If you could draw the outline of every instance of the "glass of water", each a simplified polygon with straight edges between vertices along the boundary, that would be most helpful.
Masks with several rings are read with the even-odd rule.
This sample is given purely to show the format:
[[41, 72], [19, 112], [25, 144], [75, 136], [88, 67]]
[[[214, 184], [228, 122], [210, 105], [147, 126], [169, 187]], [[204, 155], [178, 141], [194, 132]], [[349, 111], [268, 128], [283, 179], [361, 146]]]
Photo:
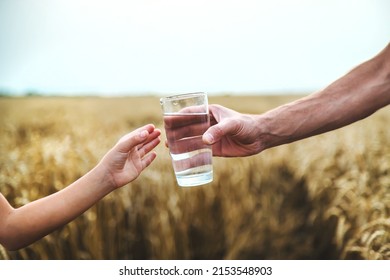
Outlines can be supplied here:
[[213, 180], [212, 151], [210, 146], [203, 143], [202, 138], [203, 133], [210, 127], [210, 121], [207, 94], [202, 92], [190, 93], [170, 96], [161, 98], [160, 102], [163, 112], [165, 130], [170, 153], [174, 170], [178, 185], [184, 187], [196, 186], [208, 183]]

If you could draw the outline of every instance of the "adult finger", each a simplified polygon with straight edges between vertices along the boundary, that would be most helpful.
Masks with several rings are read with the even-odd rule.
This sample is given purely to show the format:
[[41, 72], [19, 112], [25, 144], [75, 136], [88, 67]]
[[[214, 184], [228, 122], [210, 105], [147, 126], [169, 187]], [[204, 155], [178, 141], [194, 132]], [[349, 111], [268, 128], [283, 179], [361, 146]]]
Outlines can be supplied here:
[[209, 126], [209, 121], [208, 123], [207, 118], [205, 121], [201, 123], [193, 124], [174, 129], [168, 128], [165, 129], [166, 133], [166, 137], [169, 142], [175, 141], [179, 140], [183, 138], [192, 137], [201, 135], [206, 131]]
[[219, 123], [213, 126], [212, 126], [204, 133], [202, 138], [203, 142], [209, 145], [213, 144], [221, 140], [221, 138], [227, 135], [232, 135], [236, 134], [239, 130], [239, 123], [233, 119], [224, 119]]
[[178, 113], [166, 114], [164, 116], [164, 126], [167, 128], [173, 128], [180, 127], [200, 122], [204, 122], [204, 116], [202, 119], [202, 116], [207, 115], [206, 111], [207, 111], [203, 104], [199, 106], [195, 106], [187, 107], [183, 109], [179, 112]]
[[201, 149], [205, 147], [206, 146], [204, 142], [202, 140], [202, 135], [201, 135], [193, 137], [185, 138], [176, 141], [172, 141], [169, 145], [169, 147], [170, 153], [174, 154], [178, 154], [185, 153], [195, 150]]

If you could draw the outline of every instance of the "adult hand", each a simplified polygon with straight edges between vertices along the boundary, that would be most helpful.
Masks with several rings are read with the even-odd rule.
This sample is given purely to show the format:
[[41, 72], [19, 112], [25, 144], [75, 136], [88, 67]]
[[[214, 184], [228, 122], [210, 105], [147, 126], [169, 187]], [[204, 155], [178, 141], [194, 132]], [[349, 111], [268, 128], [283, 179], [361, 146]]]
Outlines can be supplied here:
[[246, 114], [242, 114], [230, 109], [224, 107], [220, 105], [209, 105], [210, 119], [210, 127], [203, 135], [203, 142], [212, 146], [213, 156], [228, 157], [239, 157], [255, 155], [265, 149], [265, 147], [261, 140], [259, 130], [260, 126], [258, 116]]

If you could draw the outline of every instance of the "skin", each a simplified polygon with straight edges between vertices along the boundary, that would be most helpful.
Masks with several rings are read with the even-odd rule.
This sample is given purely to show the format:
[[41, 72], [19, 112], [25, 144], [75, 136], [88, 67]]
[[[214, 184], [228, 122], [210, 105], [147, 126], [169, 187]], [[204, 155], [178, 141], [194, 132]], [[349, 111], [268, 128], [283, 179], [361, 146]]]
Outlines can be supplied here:
[[203, 142], [212, 146], [213, 156], [230, 157], [241, 157], [255, 155], [267, 149], [280, 145], [289, 143], [340, 128], [369, 116], [381, 108], [390, 104], [390, 43], [381, 52], [371, 59], [359, 65], [348, 73], [318, 92], [271, 110], [263, 114], [257, 115], [242, 114], [219, 105], [209, 105], [211, 126], [203, 135]]
[[122, 137], [111, 150], [107, 152], [100, 162], [90, 171], [82, 177], [70, 185], [58, 192], [25, 205], [16, 209], [11, 206], [3, 195], [0, 193], [0, 242], [7, 250], [16, 250], [25, 247], [78, 217], [108, 194], [113, 191], [136, 179], [146, 167], [150, 165], [157, 155], [152, 151], [159, 143], [160, 131], [150, 124], [137, 129]]

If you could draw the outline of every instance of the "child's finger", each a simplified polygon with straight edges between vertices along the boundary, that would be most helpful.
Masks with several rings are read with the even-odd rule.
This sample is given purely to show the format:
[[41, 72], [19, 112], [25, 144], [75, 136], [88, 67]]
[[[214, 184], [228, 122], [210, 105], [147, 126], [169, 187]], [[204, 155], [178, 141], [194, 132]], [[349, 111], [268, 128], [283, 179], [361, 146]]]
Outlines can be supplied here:
[[155, 148], [160, 142], [160, 138], [157, 137], [151, 141], [146, 143], [141, 147], [139, 149], [140, 156], [142, 157], [147, 154]]
[[142, 158], [142, 170], [143, 170], [151, 164], [156, 157], [158, 155], [154, 152], [149, 153], [146, 157]]
[[146, 142], [149, 142], [156, 138], [157, 138], [161, 135], [161, 131], [159, 129], [155, 129], [151, 132], [150, 133]]
[[133, 148], [140, 144], [146, 142], [149, 137], [152, 133], [154, 135], [157, 133], [153, 133], [155, 129], [154, 125], [150, 124], [149, 124], [135, 130], [132, 132], [122, 137], [118, 142], [115, 147], [118, 152], [127, 153]]
[[151, 132], [147, 138], [147, 140], [142, 142], [142, 143], [137, 146], [138, 151], [139, 150], [146, 144], [152, 141], [157, 138], [161, 135], [161, 131], [159, 129], [155, 129], [152, 133]]

